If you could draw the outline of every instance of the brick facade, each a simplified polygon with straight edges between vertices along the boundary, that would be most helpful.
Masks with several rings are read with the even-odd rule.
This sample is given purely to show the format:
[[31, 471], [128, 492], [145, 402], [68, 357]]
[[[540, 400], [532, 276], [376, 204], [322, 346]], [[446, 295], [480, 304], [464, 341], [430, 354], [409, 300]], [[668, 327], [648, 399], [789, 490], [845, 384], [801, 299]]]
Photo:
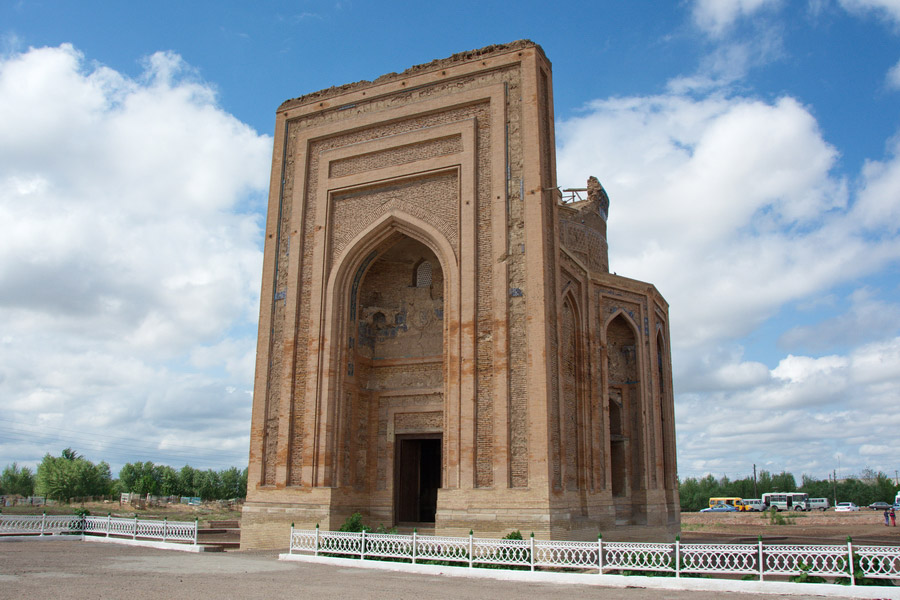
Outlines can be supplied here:
[[523, 41], [457, 55], [371, 81], [333, 88], [285, 102], [278, 110], [267, 225], [251, 435], [249, 480], [241, 547], [283, 547], [288, 526], [336, 528], [356, 510], [370, 523], [431, 528], [440, 533], [504, 534], [515, 528], [555, 539], [623, 539], [672, 537], [679, 525], [667, 304], [652, 285], [609, 274], [606, 238], [609, 199], [595, 179], [589, 182], [587, 200], [563, 205], [556, 181], [550, 65], [539, 46]]

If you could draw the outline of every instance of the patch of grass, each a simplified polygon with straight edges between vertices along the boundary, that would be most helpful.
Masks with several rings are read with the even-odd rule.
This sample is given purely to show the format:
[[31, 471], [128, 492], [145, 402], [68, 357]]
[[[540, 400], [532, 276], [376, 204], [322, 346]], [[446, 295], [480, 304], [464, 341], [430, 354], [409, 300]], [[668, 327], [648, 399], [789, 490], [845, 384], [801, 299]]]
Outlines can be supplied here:
[[769, 524], [778, 526], [783, 525], [791, 525], [795, 524], [795, 515], [791, 514], [785, 516], [774, 507], [771, 507], [768, 512]]
[[113, 517], [149, 519], [176, 521], [193, 521], [196, 517], [202, 525], [211, 520], [241, 520], [240, 508], [230, 508], [213, 502], [197, 506], [174, 504], [141, 508], [116, 502], [92, 502], [90, 503], [74, 503], [70, 504], [58, 503], [48, 506], [25, 506], [3, 507], [2, 512], [6, 515], [40, 515], [44, 513], [49, 515], [58, 514], [82, 514], [82, 512], [95, 516], [105, 516], [110, 513]]

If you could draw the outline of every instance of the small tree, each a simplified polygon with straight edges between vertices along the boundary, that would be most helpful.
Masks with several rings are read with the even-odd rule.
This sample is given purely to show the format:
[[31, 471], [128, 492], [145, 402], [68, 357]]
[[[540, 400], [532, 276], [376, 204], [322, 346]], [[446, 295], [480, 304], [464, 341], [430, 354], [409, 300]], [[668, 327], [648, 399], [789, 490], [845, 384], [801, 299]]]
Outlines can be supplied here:
[[34, 491], [35, 480], [33, 472], [27, 467], [19, 467], [15, 461], [12, 464], [5, 467], [0, 477], [0, 494], [15, 494], [26, 497], [33, 495]]
[[65, 501], [73, 497], [96, 496], [107, 495], [111, 489], [112, 481], [108, 464], [104, 462], [95, 465], [90, 461], [79, 455], [70, 448], [65, 448], [59, 457], [54, 457], [49, 454], [45, 455], [38, 467], [35, 488], [36, 492], [56, 500]]

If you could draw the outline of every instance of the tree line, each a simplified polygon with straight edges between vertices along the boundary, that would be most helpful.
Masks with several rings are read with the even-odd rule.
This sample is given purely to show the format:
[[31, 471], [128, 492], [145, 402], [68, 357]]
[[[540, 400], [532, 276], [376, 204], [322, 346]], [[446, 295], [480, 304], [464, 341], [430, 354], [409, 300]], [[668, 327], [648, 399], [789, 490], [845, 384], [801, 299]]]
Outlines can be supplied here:
[[877, 501], [892, 502], [900, 488], [893, 480], [884, 473], [866, 469], [859, 477], [850, 477], [837, 481], [826, 479], [816, 479], [806, 475], [802, 476], [800, 485], [797, 484], [793, 474], [786, 472], [772, 474], [764, 470], [760, 472], [754, 485], [753, 477], [749, 476], [741, 479], [730, 480], [726, 475], [718, 479], [711, 475], [701, 478], [687, 478], [679, 483], [681, 511], [697, 511], [707, 507], [710, 497], [726, 497], [759, 498], [763, 494], [769, 492], [800, 492], [809, 494], [811, 498], [816, 497], [827, 498], [832, 505], [836, 502], [852, 502], [862, 507]]
[[167, 465], [156, 465], [149, 461], [124, 464], [117, 479], [113, 478], [109, 466], [105, 461], [95, 464], [69, 448], [65, 448], [58, 457], [46, 454], [34, 473], [29, 467], [20, 467], [16, 462], [6, 466], [0, 474], [0, 495], [40, 496], [64, 502], [70, 498], [117, 495], [124, 492], [131, 492], [143, 495], [200, 497], [204, 500], [246, 498], [247, 480], [247, 469], [232, 467], [217, 471], [212, 469], [202, 470], [186, 465], [177, 470]]

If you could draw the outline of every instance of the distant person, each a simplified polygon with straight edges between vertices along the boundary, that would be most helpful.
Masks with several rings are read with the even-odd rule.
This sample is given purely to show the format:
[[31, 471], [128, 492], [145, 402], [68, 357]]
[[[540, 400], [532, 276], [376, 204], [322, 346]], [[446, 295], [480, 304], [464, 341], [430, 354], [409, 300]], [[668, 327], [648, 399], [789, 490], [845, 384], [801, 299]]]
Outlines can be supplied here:
[[895, 509], [892, 507], [890, 510], [890, 517], [891, 525], [895, 527], [896, 527], [896, 516]]
[[883, 512], [884, 520], [884, 524], [885, 526], [889, 526], [890, 517], [890, 513], [888, 509], [885, 509], [884, 514]]

